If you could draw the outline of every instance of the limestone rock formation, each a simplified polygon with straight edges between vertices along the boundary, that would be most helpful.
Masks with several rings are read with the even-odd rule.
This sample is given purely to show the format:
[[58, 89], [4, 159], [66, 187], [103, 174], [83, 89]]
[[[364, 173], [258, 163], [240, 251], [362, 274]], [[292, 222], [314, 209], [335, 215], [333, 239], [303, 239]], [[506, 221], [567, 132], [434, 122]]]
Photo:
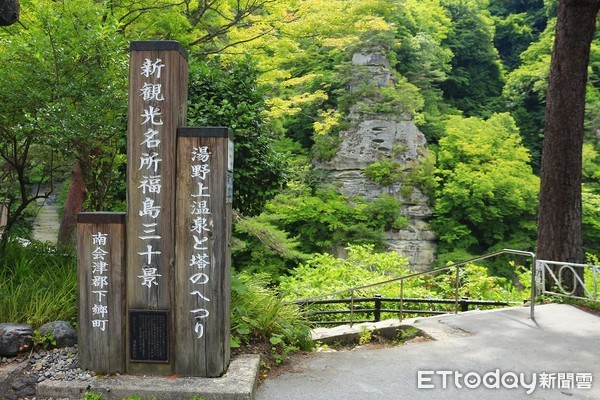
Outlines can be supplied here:
[[[385, 240], [389, 248], [408, 258], [413, 269], [422, 270], [431, 268], [431, 263], [435, 260], [436, 238], [427, 221], [432, 214], [428, 199], [418, 187], [409, 186], [401, 181], [386, 186], [368, 180], [364, 173], [365, 168], [384, 159], [390, 159], [407, 174], [417, 165], [427, 151], [425, 137], [412, 120], [411, 116], [400, 110], [396, 113], [383, 113], [363, 112], [366, 103], [367, 107], [372, 99], [361, 99], [361, 105], [353, 106], [348, 117], [351, 126], [340, 134], [340, 144], [336, 155], [330, 160], [319, 165], [327, 171], [330, 179], [339, 189], [341, 193], [351, 198], [359, 196], [366, 200], [371, 201], [384, 194], [391, 195], [402, 203], [401, 214], [407, 217], [409, 222], [406, 227], [386, 232]], [[350, 88], [350, 92], [360, 85], [365, 83], [378, 88], [395, 85], [396, 80], [382, 47], [354, 53], [352, 64], [362, 71]]]

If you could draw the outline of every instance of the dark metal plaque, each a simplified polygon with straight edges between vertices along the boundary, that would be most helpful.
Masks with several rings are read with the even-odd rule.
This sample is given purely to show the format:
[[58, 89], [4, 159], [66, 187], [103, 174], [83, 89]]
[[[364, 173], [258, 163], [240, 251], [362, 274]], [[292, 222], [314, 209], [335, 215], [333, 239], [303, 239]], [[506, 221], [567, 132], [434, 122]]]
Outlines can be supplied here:
[[168, 362], [169, 352], [169, 328], [169, 311], [141, 310], [129, 310], [130, 336], [130, 360], [137, 362]]

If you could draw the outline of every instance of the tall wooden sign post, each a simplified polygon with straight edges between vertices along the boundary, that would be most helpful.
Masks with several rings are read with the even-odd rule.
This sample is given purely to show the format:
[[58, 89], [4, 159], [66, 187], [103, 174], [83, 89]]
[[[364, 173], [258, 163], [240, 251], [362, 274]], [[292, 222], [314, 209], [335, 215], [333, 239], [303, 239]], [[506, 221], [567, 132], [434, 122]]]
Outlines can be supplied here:
[[230, 273], [231, 213], [233, 173], [233, 145], [230, 131], [226, 128], [180, 128], [178, 134], [177, 170], [176, 269], [176, 332], [177, 375], [218, 376], [224, 372], [229, 361], [230, 295]]
[[174, 372], [174, 315], [173, 310], [174, 300], [175, 232], [175, 186], [176, 133], [178, 127], [185, 124], [188, 80], [187, 55], [178, 43], [172, 41], [162, 42], [131, 42], [128, 132], [127, 209], [127, 258], [128, 354], [127, 371], [131, 373], [170, 375]]
[[128, 132], [127, 199], [127, 215], [80, 214], [78, 229], [79, 311], [79, 343], [82, 367], [102, 372], [124, 372], [141, 375], [218, 377], [226, 372], [230, 358], [229, 346], [231, 213], [233, 174], [233, 145], [230, 131], [226, 128], [185, 128], [188, 76], [186, 53], [177, 42], [169, 41], [131, 42]]

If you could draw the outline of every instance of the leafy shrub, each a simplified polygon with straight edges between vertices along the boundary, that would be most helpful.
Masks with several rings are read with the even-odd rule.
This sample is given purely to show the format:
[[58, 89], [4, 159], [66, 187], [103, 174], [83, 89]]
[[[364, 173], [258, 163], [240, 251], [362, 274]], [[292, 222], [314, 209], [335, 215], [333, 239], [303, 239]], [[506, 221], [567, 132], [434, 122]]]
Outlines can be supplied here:
[[342, 114], [332, 109], [318, 112], [318, 119], [313, 123], [314, 133], [312, 137], [313, 141], [311, 152], [314, 159], [318, 161], [329, 161], [334, 158], [337, 153], [340, 142], [340, 132], [348, 129], [350, 125], [348, 121], [343, 119]]
[[285, 181], [286, 161], [274, 150], [272, 138], [269, 134], [263, 112], [265, 107], [264, 100], [265, 89], [257, 84], [259, 70], [249, 56], [235, 61], [225, 62], [217, 58], [206, 61], [191, 60], [188, 108], [188, 126], [225, 126], [231, 128], [235, 133], [234, 184], [233, 206], [246, 215], [254, 215], [260, 213], [266, 201], [277, 193]]
[[333, 159], [337, 153], [340, 142], [339, 136], [327, 134], [328, 135], [316, 135], [313, 137], [314, 143], [311, 151], [315, 160], [322, 161], [329, 161]]
[[435, 174], [436, 159], [435, 154], [426, 150], [421, 153], [421, 157], [417, 160], [410, 161], [405, 169], [399, 162], [395, 161], [395, 157], [404, 153], [406, 149], [399, 148], [393, 150], [389, 157], [385, 157], [378, 161], [371, 164], [365, 168], [363, 172], [365, 176], [369, 181], [380, 184], [384, 186], [389, 186], [398, 183], [402, 183], [400, 191], [403, 198], [409, 201], [415, 188], [419, 189], [426, 195], [433, 199], [435, 189], [437, 188], [439, 179]]
[[255, 217], [238, 218], [234, 226], [235, 234], [234, 244], [232, 251], [233, 263], [237, 269], [249, 274], [256, 273], [268, 274], [275, 283], [280, 275], [306, 257], [306, 255], [298, 250], [300, 243], [272, 223], [269, 215], [262, 214]]
[[[336, 258], [328, 254], [316, 255], [307, 262], [294, 269], [291, 276], [282, 278], [280, 288], [285, 299], [292, 301], [330, 294], [326, 299], [350, 299], [352, 295], [347, 289], [379, 283], [396, 277], [405, 276], [412, 272], [406, 268], [407, 261], [394, 252], [375, 253], [371, 246], [349, 246], [347, 259]], [[510, 267], [519, 281], [518, 287], [509, 279], [490, 275], [486, 267], [470, 264], [459, 268], [459, 297], [499, 301], [515, 301], [520, 302], [529, 295], [530, 272], [511, 263]], [[434, 274], [427, 274], [405, 279], [402, 293], [404, 298], [438, 298], [453, 299], [456, 292], [456, 271], [454, 268]], [[354, 297], [372, 297], [376, 294], [390, 298], [399, 298], [401, 293], [401, 286], [399, 281], [353, 291]], [[312, 304], [308, 301], [309, 312], [348, 310], [347, 304]], [[410, 309], [452, 311], [454, 305], [411, 305]], [[346, 320], [349, 316], [341, 314], [334, 316], [324, 315], [320, 320]], [[397, 317], [397, 314], [384, 313], [383, 318]]]
[[310, 338], [310, 328], [296, 305], [286, 304], [278, 295], [277, 291], [268, 287], [268, 280], [263, 276], [257, 275], [237, 274], [232, 276], [231, 321], [232, 347], [238, 347], [243, 344], [249, 344], [255, 341], [272, 344], [284, 350], [299, 349], [308, 350], [312, 345]]
[[288, 300], [295, 300], [345, 290], [357, 286], [366, 285], [405, 275], [410, 271], [406, 268], [408, 260], [394, 252], [377, 253], [373, 251], [373, 246], [350, 245], [347, 249], [348, 253], [345, 259], [335, 257], [329, 254], [316, 254], [310, 259], [293, 270], [290, 276], [281, 277], [280, 289], [283, 297]]
[[406, 183], [414, 185], [419, 188], [422, 192], [432, 200], [439, 183], [439, 178], [435, 175], [436, 169], [436, 158], [435, 153], [426, 150], [422, 157], [417, 161], [413, 162], [413, 167], [407, 175]]
[[266, 213], [270, 215], [270, 219], [273, 224], [286, 231], [293, 237], [297, 237], [300, 244], [299, 250], [307, 254], [316, 253], [331, 249], [337, 246], [345, 246], [349, 244], [373, 244], [379, 249], [383, 249], [383, 242], [382, 235], [385, 229], [394, 226], [403, 226], [404, 222], [397, 219], [400, 209], [400, 203], [389, 196], [384, 196], [372, 202], [367, 202], [359, 198], [355, 198], [351, 200], [332, 189], [326, 190], [317, 189], [313, 192], [305, 188], [296, 193], [287, 193], [279, 195], [267, 205]]
[[313, 254], [335, 249], [339, 250], [342, 246], [358, 244], [373, 245], [376, 250], [384, 249], [383, 232], [395, 229], [402, 229], [408, 225], [408, 218], [400, 214], [400, 202], [390, 195], [383, 195], [369, 203], [357, 197], [351, 200], [333, 190], [316, 190], [314, 194], [305, 187], [296, 192], [291, 190], [278, 196], [267, 205], [267, 210], [258, 216], [247, 218], [239, 218], [235, 227], [237, 241], [233, 249], [233, 254], [236, 268], [247, 273], [261, 272], [269, 274], [273, 283], [279, 282], [279, 276], [288, 274], [289, 270]]
[[403, 173], [400, 164], [388, 158], [371, 164], [365, 168], [364, 173], [365, 177], [372, 182], [380, 184], [384, 186], [388, 186], [403, 180]]
[[56, 346], [57, 342], [55, 337], [53, 333], [43, 333], [36, 328], [33, 332], [32, 339], [33, 347], [35, 347], [46, 349]]
[[373, 80], [372, 72], [366, 66], [348, 65], [343, 65], [339, 68], [341, 79], [354, 87], [351, 91], [343, 89], [336, 92], [341, 95], [338, 101], [341, 112], [346, 113], [353, 109], [364, 114], [380, 114], [401, 115], [405, 113], [413, 116], [423, 109], [424, 104], [424, 100], [417, 87], [401, 75], [394, 73], [396, 81], [395, 86], [389, 86], [379, 87]]
[[528, 151], [522, 144], [518, 129], [512, 117], [507, 114], [495, 114], [487, 120], [472, 117], [466, 118], [455, 116], [449, 118], [446, 123], [446, 135], [440, 140], [437, 158], [437, 174], [441, 183], [436, 191], [435, 216], [432, 225], [440, 240], [440, 253], [462, 249], [474, 254], [485, 253], [492, 247], [514, 239], [529, 236], [531, 246], [535, 232], [535, 224], [539, 185], [539, 178], [535, 176], [529, 164], [530, 158]]

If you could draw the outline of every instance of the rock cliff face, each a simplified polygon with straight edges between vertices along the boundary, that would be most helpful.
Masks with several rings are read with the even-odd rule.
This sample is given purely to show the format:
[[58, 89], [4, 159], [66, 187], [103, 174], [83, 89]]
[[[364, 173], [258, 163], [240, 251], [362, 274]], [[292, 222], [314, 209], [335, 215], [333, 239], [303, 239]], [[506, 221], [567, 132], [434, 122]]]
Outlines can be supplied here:
[[[350, 124], [348, 130], [340, 133], [340, 144], [335, 157], [320, 166], [328, 171], [329, 178], [339, 189], [341, 193], [351, 198], [359, 196], [368, 201], [385, 194], [392, 196], [401, 202], [401, 214], [409, 219], [407, 227], [386, 232], [385, 239], [389, 248], [408, 258], [413, 269], [422, 270], [430, 268], [435, 258], [436, 246], [436, 238], [427, 221], [432, 215], [427, 198], [418, 188], [410, 186], [401, 181], [388, 186], [369, 181], [364, 174], [365, 167], [388, 158], [408, 174], [415, 167], [426, 152], [426, 139], [411, 120], [411, 116], [401, 112], [393, 113], [380, 113], [364, 112], [364, 107], [372, 103], [371, 98], [360, 99], [360, 105], [353, 106], [348, 117]], [[349, 89], [351, 93], [362, 84], [369, 84], [378, 88], [395, 85], [396, 81], [383, 50], [376, 48], [354, 54], [352, 62], [361, 73]]]

